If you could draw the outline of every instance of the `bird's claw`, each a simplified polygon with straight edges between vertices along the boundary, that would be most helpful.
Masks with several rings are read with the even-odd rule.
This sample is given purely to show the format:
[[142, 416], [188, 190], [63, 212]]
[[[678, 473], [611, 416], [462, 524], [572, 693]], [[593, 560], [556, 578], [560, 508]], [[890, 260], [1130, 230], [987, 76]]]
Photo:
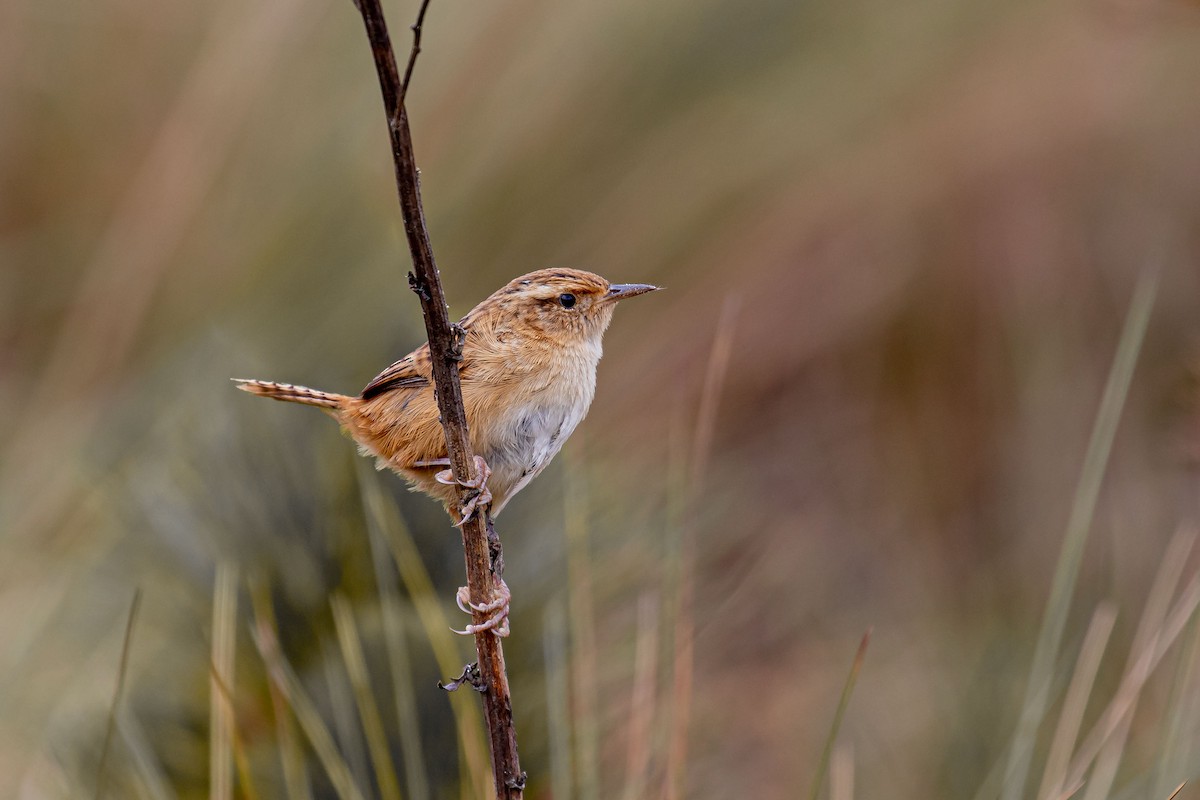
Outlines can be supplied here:
[[476, 478], [469, 480], [460, 480], [455, 477], [452, 469], [442, 470], [435, 475], [435, 480], [445, 485], [458, 485], [473, 490], [468, 499], [459, 510], [460, 518], [455, 526], [460, 527], [471, 519], [480, 506], [486, 506], [492, 502], [492, 495], [487, 485], [487, 481], [491, 474], [491, 470], [482, 456], [474, 455], [474, 462]]
[[463, 612], [469, 614], [474, 612], [490, 615], [481, 623], [467, 625], [464, 630], [451, 630], [459, 635], [470, 635], [489, 630], [496, 636], [505, 637], [510, 634], [509, 617], [511, 593], [505, 582], [500, 580], [497, 590], [497, 598], [489, 602], [477, 604], [470, 601], [469, 587], [460, 587], [456, 595], [456, 603]]

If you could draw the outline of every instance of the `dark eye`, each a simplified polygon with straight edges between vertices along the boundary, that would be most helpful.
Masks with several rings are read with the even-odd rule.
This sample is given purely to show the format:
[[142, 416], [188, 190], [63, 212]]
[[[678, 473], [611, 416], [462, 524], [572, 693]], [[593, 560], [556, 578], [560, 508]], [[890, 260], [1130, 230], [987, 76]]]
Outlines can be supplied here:
[[565, 308], [570, 309], [576, 304], [576, 298], [573, 294], [565, 293], [559, 296], [559, 303]]

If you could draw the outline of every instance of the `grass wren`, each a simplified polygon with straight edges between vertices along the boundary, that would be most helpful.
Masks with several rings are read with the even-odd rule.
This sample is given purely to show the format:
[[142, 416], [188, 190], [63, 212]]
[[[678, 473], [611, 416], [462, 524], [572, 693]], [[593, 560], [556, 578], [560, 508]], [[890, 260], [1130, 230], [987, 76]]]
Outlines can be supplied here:
[[658, 289], [648, 284], [611, 284], [600, 276], [580, 270], [544, 269], [516, 278], [473, 308], [459, 323], [466, 332], [459, 369], [471, 443], [483, 478], [470, 505], [459, 509], [433, 387], [428, 343], [381, 371], [356, 397], [287, 384], [254, 380], [238, 380], [239, 388], [263, 397], [315, 406], [329, 413], [358, 444], [361, 452], [403, 476], [413, 487], [441, 501], [459, 525], [474, 511], [476, 501], [489, 504], [494, 516], [548, 464], [586, 414], [594, 396], [597, 365], [602, 353], [602, 338], [618, 301]]

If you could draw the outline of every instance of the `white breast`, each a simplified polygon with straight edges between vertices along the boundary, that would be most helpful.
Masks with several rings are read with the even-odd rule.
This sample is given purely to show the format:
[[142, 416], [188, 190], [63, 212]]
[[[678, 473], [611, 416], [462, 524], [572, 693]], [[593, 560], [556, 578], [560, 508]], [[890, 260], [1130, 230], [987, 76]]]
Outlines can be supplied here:
[[571, 361], [575, 375], [559, 377], [555, 384], [559, 389], [564, 385], [574, 386], [575, 392], [547, 391], [522, 408], [512, 410], [502, 448], [486, 456], [494, 474], [489, 484], [496, 498], [491, 511], [496, 514], [509, 499], [523, 488], [546, 467], [587, 413], [594, 394], [596, 365], [600, 356], [599, 342], [586, 357]]

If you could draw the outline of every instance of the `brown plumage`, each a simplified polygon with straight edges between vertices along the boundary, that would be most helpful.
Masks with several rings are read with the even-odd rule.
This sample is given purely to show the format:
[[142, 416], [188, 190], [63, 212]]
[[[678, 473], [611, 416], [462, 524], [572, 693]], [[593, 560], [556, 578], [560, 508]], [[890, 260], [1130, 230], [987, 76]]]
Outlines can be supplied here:
[[[515, 494], [542, 471], [586, 413], [594, 395], [596, 367], [602, 352], [601, 341], [618, 300], [657, 289], [645, 284], [612, 284], [596, 274], [572, 269], [546, 269], [519, 277], [488, 297], [460, 321], [466, 332], [460, 371], [463, 398], [474, 452], [483, 457], [493, 472], [487, 483], [492, 495], [491, 514], [496, 515]], [[239, 389], [274, 399], [316, 406], [330, 413], [369, 456], [402, 475], [416, 488], [440, 500], [457, 521], [456, 489], [434, 478], [449, 465], [432, 384], [429, 350], [427, 343], [381, 372], [355, 397], [265, 381], [239, 380]]]

